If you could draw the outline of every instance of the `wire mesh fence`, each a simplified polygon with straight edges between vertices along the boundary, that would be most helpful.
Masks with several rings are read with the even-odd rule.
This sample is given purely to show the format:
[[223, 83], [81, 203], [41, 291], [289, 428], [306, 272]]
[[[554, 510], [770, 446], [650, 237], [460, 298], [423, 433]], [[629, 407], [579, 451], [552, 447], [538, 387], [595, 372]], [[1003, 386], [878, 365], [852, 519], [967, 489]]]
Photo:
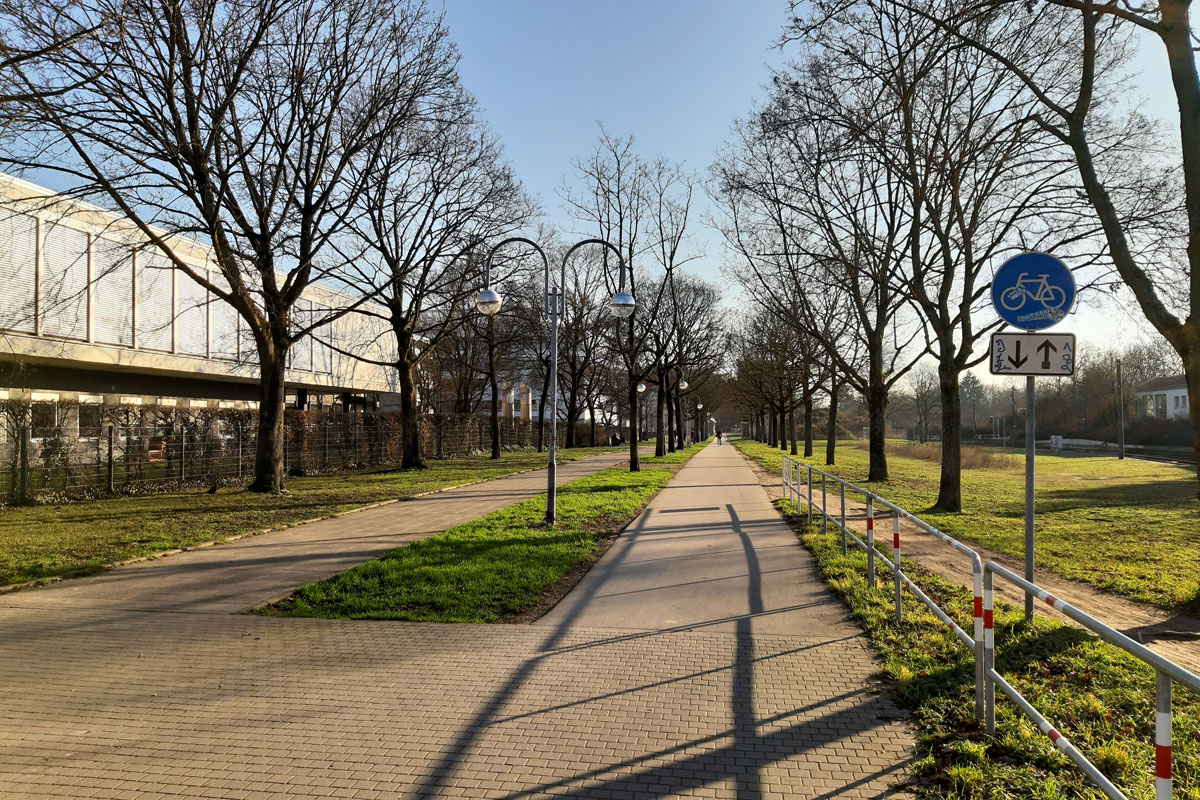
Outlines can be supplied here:
[[[29, 500], [49, 502], [119, 493], [135, 494], [185, 487], [248, 483], [253, 475], [257, 425], [257, 412], [233, 409], [202, 411], [131, 407], [85, 408], [58, 403], [52, 412], [37, 405], [6, 403], [0, 410], [0, 504]], [[341, 470], [396, 467], [401, 461], [401, 420], [398, 412], [289, 411], [285, 416], [284, 469], [290, 475], [313, 475]], [[419, 446], [423, 459], [450, 459], [490, 452], [492, 443], [491, 421], [487, 416], [440, 414], [419, 417]], [[502, 418], [500, 428], [501, 449], [511, 450], [547, 447], [550, 424]], [[616, 429], [597, 425], [597, 444], [607, 443]], [[589, 426], [580, 426], [578, 442], [591, 442]], [[564, 446], [565, 426], [558, 426], [558, 446]]]

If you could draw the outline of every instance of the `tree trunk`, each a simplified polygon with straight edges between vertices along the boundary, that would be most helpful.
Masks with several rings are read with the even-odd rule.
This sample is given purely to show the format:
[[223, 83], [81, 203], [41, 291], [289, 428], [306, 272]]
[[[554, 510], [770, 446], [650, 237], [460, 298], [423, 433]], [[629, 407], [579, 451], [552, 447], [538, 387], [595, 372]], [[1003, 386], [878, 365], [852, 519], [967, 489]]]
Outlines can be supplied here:
[[664, 399], [666, 407], [667, 417], [666, 422], [667, 432], [668, 452], [675, 452], [677, 448], [675, 414], [675, 405], [671, 390], [669, 388]]
[[664, 391], [667, 379], [661, 369], [658, 373], [658, 390], [656, 394], [656, 434], [655, 457], [661, 457], [666, 454], [667, 432], [665, 427], [666, 405]]
[[811, 391], [806, 391], [803, 402], [804, 406], [804, 457], [811, 458], [813, 454], [813, 396]]
[[636, 375], [629, 373], [628, 397], [630, 413], [629, 433], [629, 472], [635, 472], [640, 471], [638, 418], [639, 412], [639, 394], [636, 387], [638, 380]]
[[580, 409], [578, 403], [578, 397], [577, 390], [573, 384], [568, 391], [566, 406], [566, 426], [564, 447], [571, 448], [578, 446], [577, 440], [576, 429], [580, 414]]
[[788, 447], [788, 442], [794, 435], [794, 426], [789, 426], [788, 423], [786, 405], [781, 404], [778, 408], [780, 435], [778, 446], [781, 451], [786, 451]]
[[675, 392], [673, 400], [674, 404], [674, 409], [677, 445], [681, 449], [686, 447], [684, 419], [682, 407], [682, 398], [680, 392]]
[[[1200, 464], [1200, 343], [1190, 351], [1190, 358], [1184, 361], [1185, 381], [1188, 388], [1188, 404], [1193, 427], [1193, 448], [1198, 464]], [[1197, 492], [1197, 499], [1200, 499], [1200, 488]]]
[[491, 460], [500, 460], [501, 443], [500, 438], [499, 405], [499, 389], [495, 366], [495, 342], [493, 332], [494, 317], [489, 316], [487, 325], [488, 339], [488, 368], [491, 393]]
[[254, 479], [248, 488], [251, 492], [268, 493], [278, 493], [284, 491], [285, 397], [285, 370], [287, 347], [273, 344], [266, 353], [261, 346], [259, 350], [261, 367], [259, 412], [254, 471]]
[[769, 423], [765, 427], [769, 437], [769, 443], [771, 447], [775, 447], [778, 440], [777, 431], [778, 419], [773, 408], [769, 411]]
[[787, 418], [788, 438], [790, 442], [790, 455], [797, 456], [798, 452], [795, 420], [794, 416], [795, 410], [794, 402], [788, 405]]
[[836, 454], [838, 397], [840, 390], [840, 386], [836, 381], [832, 384], [829, 404], [827, 426], [827, 439], [825, 464], [831, 466], [835, 464]]
[[398, 370], [399, 378], [401, 413], [401, 469], [414, 469], [423, 467], [420, 450], [419, 437], [419, 419], [414, 375], [415, 365], [403, 361], [403, 356]]
[[961, 442], [962, 436], [960, 386], [960, 371], [952, 359], [941, 362], [938, 368], [941, 405], [941, 469], [938, 498], [933, 507], [939, 510], [956, 513], [961, 511]]
[[874, 381], [868, 386], [867, 399], [869, 422], [869, 481], [888, 481], [888, 471], [885, 447], [887, 393], [882, 380]]
[[545, 445], [545, 414], [549, 391], [549, 374], [547, 369], [544, 374], [538, 409], [537, 453], [543, 452]]

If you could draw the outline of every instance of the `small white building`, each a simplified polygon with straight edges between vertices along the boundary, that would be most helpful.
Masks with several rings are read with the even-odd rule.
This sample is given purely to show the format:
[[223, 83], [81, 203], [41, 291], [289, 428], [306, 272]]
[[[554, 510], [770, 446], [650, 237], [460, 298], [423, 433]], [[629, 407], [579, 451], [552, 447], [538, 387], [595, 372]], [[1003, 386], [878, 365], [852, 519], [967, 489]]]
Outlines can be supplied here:
[[1189, 417], [1189, 408], [1188, 391], [1184, 374], [1151, 379], [1139, 385], [1136, 390], [1136, 403], [1137, 415], [1142, 418], [1185, 419]]

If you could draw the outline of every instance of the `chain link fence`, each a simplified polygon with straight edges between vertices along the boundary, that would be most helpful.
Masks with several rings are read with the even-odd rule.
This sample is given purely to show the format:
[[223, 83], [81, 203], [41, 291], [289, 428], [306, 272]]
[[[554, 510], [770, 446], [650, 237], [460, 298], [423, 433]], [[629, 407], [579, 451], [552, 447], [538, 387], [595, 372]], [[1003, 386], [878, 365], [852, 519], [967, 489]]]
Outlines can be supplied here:
[[[179, 488], [248, 483], [253, 473], [258, 412], [238, 409], [204, 410], [130, 406], [89, 406], [62, 402], [51, 404], [5, 401], [0, 404], [0, 503], [78, 499], [115, 493], [138, 494]], [[290, 475], [314, 475], [342, 470], [397, 467], [401, 458], [400, 413], [287, 410], [285, 417], [285, 471]], [[439, 414], [419, 418], [419, 443], [423, 459], [451, 459], [491, 452], [491, 422], [487, 416]], [[548, 446], [550, 424], [502, 418], [500, 436], [503, 451]], [[616, 429], [597, 425], [597, 444], [606, 444]], [[578, 442], [591, 442], [589, 426], [580, 425]], [[565, 426], [558, 426], [558, 446], [563, 446]]]

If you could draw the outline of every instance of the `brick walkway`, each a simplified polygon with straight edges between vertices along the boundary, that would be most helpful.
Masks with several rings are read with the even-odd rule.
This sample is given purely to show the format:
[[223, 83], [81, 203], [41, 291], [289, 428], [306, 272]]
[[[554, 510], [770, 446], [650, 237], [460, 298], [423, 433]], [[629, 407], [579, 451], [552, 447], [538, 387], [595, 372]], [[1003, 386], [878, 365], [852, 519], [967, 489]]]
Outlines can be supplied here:
[[[50, 589], [0, 599], [0, 794], [6, 797], [182, 797], [213, 798], [286, 797], [654, 798], [883, 797], [902, 776], [912, 742], [898, 712], [868, 681], [874, 666], [862, 638], [819, 584], [803, 551], [773, 514], [751, 471], [732, 448], [709, 447], [684, 469], [550, 618], [528, 627], [261, 618], [224, 612], [225, 600], [181, 605], [141, 594], [95, 607]], [[698, 491], [707, 497], [704, 506], [684, 505]]]

